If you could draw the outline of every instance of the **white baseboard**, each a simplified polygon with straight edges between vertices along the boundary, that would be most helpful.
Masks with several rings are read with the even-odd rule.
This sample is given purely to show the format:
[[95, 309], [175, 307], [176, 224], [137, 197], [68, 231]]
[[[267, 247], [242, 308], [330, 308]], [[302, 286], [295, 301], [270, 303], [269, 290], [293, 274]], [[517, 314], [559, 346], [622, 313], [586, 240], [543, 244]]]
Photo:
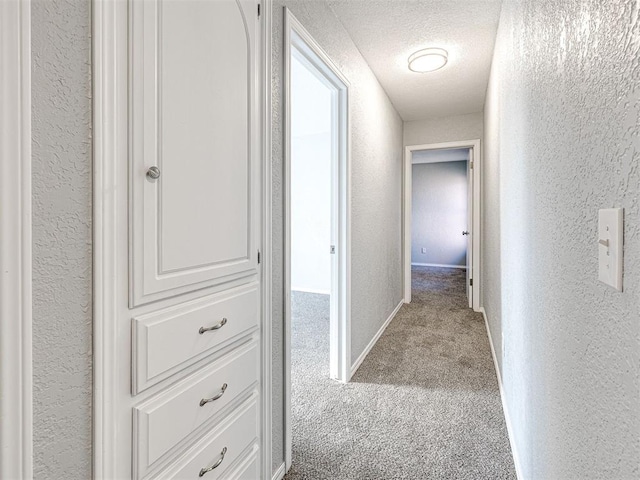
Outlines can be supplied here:
[[364, 350], [356, 360], [353, 364], [351, 368], [351, 378], [353, 376], [366, 357], [379, 339], [389, 324], [393, 319], [404, 303], [404, 300], [401, 300], [399, 304], [395, 308], [369, 343]]
[[280, 466], [274, 473], [272, 479], [273, 480], [282, 480], [286, 473], [286, 469], [284, 461]]
[[326, 295], [330, 295], [331, 291], [318, 290], [314, 289], [296, 288], [292, 287], [291, 289], [292, 293], [294, 291], [305, 293], [321, 294]]
[[523, 480], [524, 478], [521, 467], [520, 459], [513, 434], [513, 428], [507, 402], [506, 401], [500, 370], [498, 364], [493, 340], [489, 326], [486, 311], [484, 307], [480, 307], [480, 311], [482, 314], [484, 319], [493, 359], [496, 372], [503, 409], [507, 430], [509, 440], [513, 457], [516, 474], [518, 480]]
[[422, 263], [412, 262], [411, 265], [414, 266], [427, 266], [431, 267], [450, 268], [465, 269], [466, 271], [466, 265], [458, 265], [444, 264]]

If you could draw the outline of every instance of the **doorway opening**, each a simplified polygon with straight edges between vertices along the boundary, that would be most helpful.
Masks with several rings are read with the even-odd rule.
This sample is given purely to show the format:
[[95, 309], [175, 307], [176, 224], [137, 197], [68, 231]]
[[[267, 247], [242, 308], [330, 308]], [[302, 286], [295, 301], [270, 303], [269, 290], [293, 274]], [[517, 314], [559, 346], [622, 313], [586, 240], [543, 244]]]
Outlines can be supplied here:
[[318, 375], [318, 381], [335, 380], [348, 383], [351, 374], [349, 310], [350, 271], [348, 125], [348, 83], [325, 53], [292, 14], [285, 9], [285, 270], [284, 292], [285, 328], [284, 348], [285, 360], [285, 461], [287, 471], [291, 465], [293, 446], [293, 423], [297, 420], [293, 413], [293, 402], [297, 402], [296, 412], [304, 411], [304, 401], [311, 401], [312, 393], [305, 390], [305, 382], [314, 381], [309, 375]]
[[430, 272], [434, 274], [443, 268], [455, 277], [465, 276], [466, 292], [469, 307], [479, 312], [480, 308], [480, 180], [479, 176], [480, 160], [479, 140], [436, 144], [408, 146], [405, 150], [404, 179], [404, 291], [405, 303], [410, 303], [412, 294], [412, 274]]

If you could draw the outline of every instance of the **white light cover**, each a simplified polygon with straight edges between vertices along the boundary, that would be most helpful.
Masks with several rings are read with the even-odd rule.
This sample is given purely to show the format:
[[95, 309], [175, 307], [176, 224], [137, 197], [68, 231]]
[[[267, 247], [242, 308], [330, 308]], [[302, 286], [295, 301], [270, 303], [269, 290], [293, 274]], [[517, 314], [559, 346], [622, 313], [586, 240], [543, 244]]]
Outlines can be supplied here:
[[439, 69], [445, 66], [448, 60], [448, 55], [447, 51], [441, 48], [428, 48], [416, 52], [409, 57], [408, 61], [410, 70], [415, 72], [422, 73], [434, 71]]

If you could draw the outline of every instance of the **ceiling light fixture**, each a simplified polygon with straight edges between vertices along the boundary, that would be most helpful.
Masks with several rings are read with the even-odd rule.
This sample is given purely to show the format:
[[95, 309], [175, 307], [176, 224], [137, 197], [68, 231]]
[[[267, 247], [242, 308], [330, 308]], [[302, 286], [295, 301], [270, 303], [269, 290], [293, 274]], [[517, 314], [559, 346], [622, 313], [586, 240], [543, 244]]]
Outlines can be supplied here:
[[427, 49], [419, 50], [411, 55], [408, 60], [408, 67], [411, 71], [419, 73], [424, 73], [437, 70], [445, 66], [448, 60], [448, 52], [441, 48], [425, 48]]

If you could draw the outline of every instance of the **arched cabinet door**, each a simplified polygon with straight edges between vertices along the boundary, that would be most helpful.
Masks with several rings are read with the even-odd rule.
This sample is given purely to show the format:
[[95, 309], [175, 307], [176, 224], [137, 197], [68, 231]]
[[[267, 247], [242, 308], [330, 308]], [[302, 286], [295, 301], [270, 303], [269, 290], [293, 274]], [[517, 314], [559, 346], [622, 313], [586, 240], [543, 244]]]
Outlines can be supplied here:
[[130, 307], [257, 274], [257, 242], [259, 231], [259, 146], [258, 52], [258, 23], [255, 0], [139, 0], [130, 2], [129, 139], [130, 143], [129, 206], [130, 232]]

